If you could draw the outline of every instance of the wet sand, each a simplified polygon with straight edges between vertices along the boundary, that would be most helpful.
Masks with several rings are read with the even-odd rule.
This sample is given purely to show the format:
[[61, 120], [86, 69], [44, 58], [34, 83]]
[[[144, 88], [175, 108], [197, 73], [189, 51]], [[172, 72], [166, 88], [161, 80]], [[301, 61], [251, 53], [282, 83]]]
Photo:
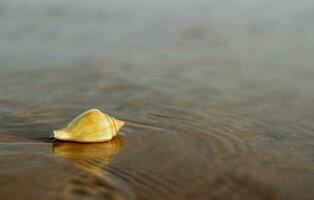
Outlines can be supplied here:
[[[31, 200], [41, 197], [45, 199], [150, 199], [176, 199], [180, 200], [199, 199], [313, 199], [314, 169], [313, 153], [314, 149], [314, 68], [312, 23], [314, 19], [311, 13], [312, 3], [284, 1], [277, 5], [270, 1], [246, 1], [230, 6], [228, 1], [199, 1], [191, 2], [163, 1], [150, 4], [137, 0], [122, 3], [95, 1], [87, 5], [82, 1], [69, 2], [59, 1], [41, 3], [33, 1], [14, 3], [5, 0], [0, 5], [1, 22], [0, 49], [0, 199], [16, 199]], [[80, 113], [90, 108], [97, 108], [126, 122], [118, 137], [108, 143], [90, 144], [80, 144], [68, 142], [52, 142], [48, 140], [53, 130], [63, 126]]]
[[[83, 196], [87, 198], [128, 199], [291, 199], [309, 199], [314, 195], [309, 186], [313, 183], [313, 110], [310, 106], [314, 99], [314, 94], [310, 87], [311, 79], [296, 80], [284, 79], [291, 74], [283, 71], [274, 78], [262, 76], [260, 71], [251, 71], [249, 76], [245, 76], [241, 73], [207, 67], [189, 68], [194, 63], [181, 63], [170, 68], [168, 66], [158, 72], [146, 72], [137, 79], [139, 74], [137, 70], [131, 71], [123, 79], [119, 77], [125, 69], [105, 64], [101, 67], [49, 70], [29, 70], [18, 75], [16, 73], [1, 75], [1, 85], [10, 86], [1, 88], [1, 94], [8, 94], [1, 101], [1, 185], [0, 194], [7, 199], [33, 199], [35, 195], [44, 195], [46, 199], [62, 198], [73, 199]], [[109, 143], [91, 144], [79, 144], [63, 142], [49, 143], [48, 139], [54, 129], [62, 126], [79, 113], [91, 107], [96, 107], [126, 121], [126, 126], [122, 129], [119, 137]]]

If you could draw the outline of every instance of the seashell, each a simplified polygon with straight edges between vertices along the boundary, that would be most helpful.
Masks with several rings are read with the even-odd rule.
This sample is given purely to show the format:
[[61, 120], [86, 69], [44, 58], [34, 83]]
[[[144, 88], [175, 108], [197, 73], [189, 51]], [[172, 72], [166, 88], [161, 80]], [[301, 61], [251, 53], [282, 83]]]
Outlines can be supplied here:
[[58, 140], [68, 141], [81, 142], [102, 142], [111, 140], [116, 135], [119, 130], [124, 124], [124, 122], [116, 119], [102, 112], [97, 109], [92, 109], [85, 112], [78, 116], [66, 127], [58, 130], [54, 130], [53, 137]]

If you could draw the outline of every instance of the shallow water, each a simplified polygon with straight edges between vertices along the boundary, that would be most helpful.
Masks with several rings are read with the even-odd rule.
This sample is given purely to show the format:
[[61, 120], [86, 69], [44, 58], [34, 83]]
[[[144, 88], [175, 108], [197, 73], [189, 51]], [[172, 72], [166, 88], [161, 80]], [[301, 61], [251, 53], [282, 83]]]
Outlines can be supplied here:
[[[314, 169], [314, 89], [314, 74], [312, 50], [314, 46], [312, 26], [311, 4], [303, 2], [274, 5], [267, 1], [258, 4], [242, 1], [232, 9], [225, 3], [199, 1], [182, 5], [175, 1], [156, 3], [151, 5], [141, 1], [131, 1], [127, 3], [101, 2], [95, 1], [87, 6], [83, 3], [36, 3], [29, 1], [14, 4], [4, 0], [2, 4], [2, 27], [6, 33], [1, 35], [2, 47], [1, 53], [0, 96], [0, 191], [1, 199], [32, 199], [41, 195], [48, 199], [137, 199], [313, 199]], [[97, 108], [127, 122], [118, 137], [108, 143], [92, 144], [82, 144], [48, 141], [53, 129], [60, 128], [77, 115], [90, 108]], [[16, 31], [12, 23], [25, 25], [24, 29]], [[266, 17], [264, 10], [270, 11]], [[262, 7], [256, 10], [257, 5]]]

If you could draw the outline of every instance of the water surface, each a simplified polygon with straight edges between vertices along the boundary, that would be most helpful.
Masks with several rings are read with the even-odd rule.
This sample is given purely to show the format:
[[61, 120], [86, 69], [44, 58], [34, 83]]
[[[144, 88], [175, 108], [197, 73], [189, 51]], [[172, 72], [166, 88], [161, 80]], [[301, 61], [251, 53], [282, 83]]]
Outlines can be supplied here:
[[[0, 109], [0, 184], [0, 194], [2, 199], [32, 199], [41, 195], [48, 199], [297, 199], [313, 199], [314, 169], [314, 106], [314, 73], [312, 52], [314, 45], [312, 3], [283, 1], [277, 5], [269, 1], [258, 2], [244, 1], [235, 5], [213, 1], [209, 3], [201, 1], [180, 3], [173, 1], [148, 4], [141, 1], [128, 1], [124, 3], [94, 1], [90, 4], [58, 1], [48, 2], [22, 1], [18, 3], [4, 0], [1, 4], [1, 40]], [[108, 143], [92, 144], [81, 144], [62, 142], [51, 143], [48, 139], [53, 129], [60, 128], [80, 113], [91, 108], [97, 108], [127, 122], [117, 138]]]

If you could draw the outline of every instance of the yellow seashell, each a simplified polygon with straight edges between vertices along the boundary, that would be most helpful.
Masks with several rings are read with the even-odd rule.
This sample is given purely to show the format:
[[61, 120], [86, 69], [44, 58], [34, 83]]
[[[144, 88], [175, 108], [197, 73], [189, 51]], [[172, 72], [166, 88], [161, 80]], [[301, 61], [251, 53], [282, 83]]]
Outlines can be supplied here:
[[102, 112], [97, 109], [92, 109], [85, 112], [78, 116], [65, 128], [54, 131], [53, 137], [58, 140], [70, 141], [79, 142], [102, 142], [111, 140], [116, 135], [119, 130], [124, 124], [124, 122], [116, 119]]

